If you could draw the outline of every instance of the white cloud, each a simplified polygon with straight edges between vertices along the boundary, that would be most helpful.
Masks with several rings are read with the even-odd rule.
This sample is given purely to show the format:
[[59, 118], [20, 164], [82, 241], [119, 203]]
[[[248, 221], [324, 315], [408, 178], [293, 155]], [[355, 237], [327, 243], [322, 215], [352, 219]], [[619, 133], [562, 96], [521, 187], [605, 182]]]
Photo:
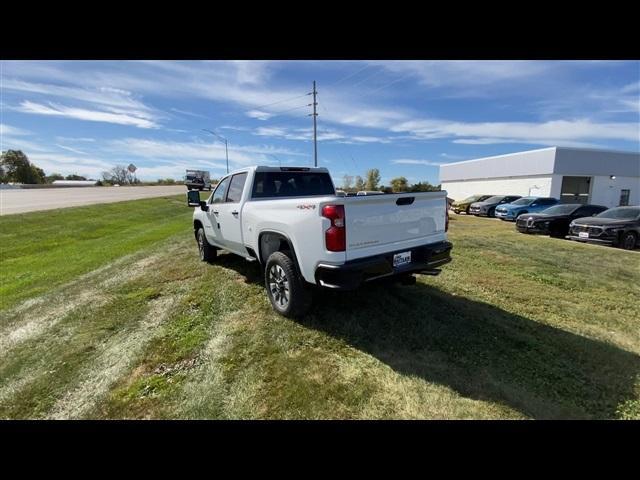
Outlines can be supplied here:
[[158, 125], [147, 118], [142, 117], [129, 114], [122, 110], [112, 109], [116, 112], [109, 112], [70, 107], [52, 104], [48, 106], [26, 100], [21, 103], [16, 109], [21, 112], [35, 114], [67, 117], [82, 120], [135, 126], [141, 128], [154, 128]]
[[31, 132], [23, 129], [2, 123], [0, 123], [0, 136], [18, 136], [29, 135]]
[[397, 132], [409, 132], [417, 139], [450, 138], [461, 137], [453, 143], [472, 143], [481, 144], [510, 142], [517, 143], [532, 143], [554, 145], [562, 142], [591, 141], [595, 139], [612, 139], [636, 142], [640, 141], [640, 134], [638, 125], [634, 123], [605, 123], [593, 122], [587, 119], [561, 120], [538, 123], [532, 122], [454, 122], [439, 120], [413, 120], [396, 125], [390, 129]]
[[260, 120], [266, 120], [270, 119], [273, 115], [267, 112], [266, 112], [259, 110], [251, 110], [246, 112], [246, 115], [251, 118], [254, 118]]
[[413, 159], [395, 159], [390, 161], [392, 162], [390, 163], [397, 164], [419, 165], [430, 166], [439, 166], [443, 164], [443, 162], [438, 162], [429, 160]]
[[64, 150], [71, 151], [71, 152], [83, 155], [87, 155], [87, 152], [82, 151], [74, 148], [58, 144], [56, 144], [54, 145]]

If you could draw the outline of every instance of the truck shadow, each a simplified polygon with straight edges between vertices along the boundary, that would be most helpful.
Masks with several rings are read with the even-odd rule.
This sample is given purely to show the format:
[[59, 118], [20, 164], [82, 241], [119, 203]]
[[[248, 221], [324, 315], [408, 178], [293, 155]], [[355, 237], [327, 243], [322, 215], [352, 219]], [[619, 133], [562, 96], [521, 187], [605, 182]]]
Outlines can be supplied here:
[[[311, 313], [298, 321], [303, 325], [321, 331], [375, 357], [399, 373], [447, 386], [465, 397], [501, 403], [531, 417], [540, 419], [581, 418], [616, 418], [616, 411], [625, 401], [634, 399], [634, 386], [640, 371], [640, 357], [604, 342], [591, 339], [510, 313], [488, 304], [449, 294], [435, 287], [420, 283], [406, 287], [372, 282], [364, 288], [348, 293], [319, 290], [315, 293], [314, 307]], [[259, 265], [248, 263], [241, 259], [224, 259], [225, 265], [239, 272], [252, 282], [263, 283]]]

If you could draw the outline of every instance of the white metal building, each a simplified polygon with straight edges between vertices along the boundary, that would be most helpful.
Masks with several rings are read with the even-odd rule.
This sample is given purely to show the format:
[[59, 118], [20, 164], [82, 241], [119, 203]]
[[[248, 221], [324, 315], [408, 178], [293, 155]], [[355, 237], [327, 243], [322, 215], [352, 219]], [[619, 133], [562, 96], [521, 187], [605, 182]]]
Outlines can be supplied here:
[[555, 147], [541, 149], [445, 164], [440, 166], [440, 180], [443, 190], [447, 191], [449, 197], [460, 200], [476, 194], [487, 194], [500, 195], [504, 194], [546, 196], [558, 198], [564, 203], [587, 203], [603, 205], [609, 207], [640, 204], [640, 153], [590, 149]]

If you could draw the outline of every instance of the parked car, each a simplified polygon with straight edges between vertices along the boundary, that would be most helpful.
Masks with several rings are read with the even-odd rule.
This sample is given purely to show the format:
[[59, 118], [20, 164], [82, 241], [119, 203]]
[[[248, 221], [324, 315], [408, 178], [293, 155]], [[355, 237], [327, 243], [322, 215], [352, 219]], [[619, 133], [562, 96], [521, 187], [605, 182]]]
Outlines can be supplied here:
[[525, 214], [521, 214], [516, 221], [516, 229], [522, 233], [528, 233], [549, 235], [558, 238], [563, 238], [568, 235], [570, 222], [578, 218], [593, 216], [607, 210], [607, 207], [598, 205], [568, 204], [557, 204], [546, 209], [539, 213]]
[[494, 215], [502, 220], [515, 221], [520, 214], [539, 212], [560, 202], [557, 199], [549, 197], [523, 197], [513, 202], [496, 207]]
[[485, 200], [472, 203], [469, 208], [469, 213], [476, 216], [480, 216], [495, 217], [495, 208], [500, 205], [510, 203], [522, 197], [521, 196], [515, 195], [510, 195], [506, 196], [502, 195], [493, 196]]
[[310, 306], [313, 286], [347, 291], [376, 278], [390, 277], [409, 283], [415, 282], [414, 273], [437, 275], [441, 266], [451, 261], [450, 252], [452, 245], [447, 240], [447, 226], [446, 191], [420, 192], [348, 197], [338, 196], [327, 168], [258, 166], [241, 169], [223, 177], [207, 201], [200, 201], [198, 191], [187, 192], [188, 205], [195, 208], [192, 223], [201, 261], [213, 262], [220, 248], [260, 264], [263, 270], [267, 295], [275, 311], [284, 316], [295, 317], [303, 314]]
[[632, 250], [637, 246], [640, 239], [640, 206], [624, 206], [609, 209], [593, 217], [589, 217], [579, 218], [571, 222], [569, 229], [569, 234], [566, 238], [577, 241], [598, 243], [616, 246], [628, 250]]
[[474, 195], [460, 201], [453, 202], [452, 207], [453, 211], [457, 214], [460, 214], [462, 211], [469, 215], [469, 209], [471, 204], [475, 202], [480, 202], [489, 198], [494, 195]]

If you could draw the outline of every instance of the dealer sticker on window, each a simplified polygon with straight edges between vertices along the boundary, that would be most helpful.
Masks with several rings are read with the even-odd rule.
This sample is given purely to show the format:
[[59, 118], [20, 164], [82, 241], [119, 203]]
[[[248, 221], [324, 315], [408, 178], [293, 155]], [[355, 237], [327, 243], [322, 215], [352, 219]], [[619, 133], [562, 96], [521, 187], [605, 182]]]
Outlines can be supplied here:
[[587, 232], [578, 232], [579, 239], [580, 238], [589, 238], [589, 233]]
[[393, 257], [393, 266], [396, 267], [407, 264], [411, 263], [411, 251], [406, 251], [408, 252], [403, 252], [395, 254]]

